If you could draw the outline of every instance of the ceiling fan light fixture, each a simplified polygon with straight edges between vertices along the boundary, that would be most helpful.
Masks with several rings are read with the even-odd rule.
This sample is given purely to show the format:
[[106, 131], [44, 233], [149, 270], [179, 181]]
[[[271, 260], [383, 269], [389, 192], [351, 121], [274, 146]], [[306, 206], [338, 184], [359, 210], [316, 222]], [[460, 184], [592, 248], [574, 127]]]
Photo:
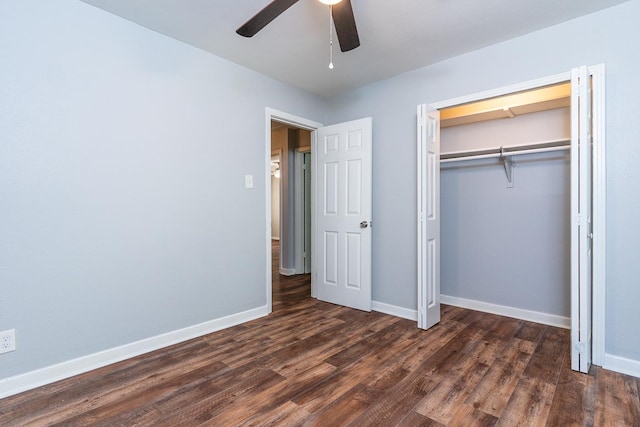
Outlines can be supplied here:
[[[348, 52], [360, 46], [359, 38], [354, 15], [351, 3], [351, 0], [319, 0], [322, 4], [327, 5], [334, 25], [338, 41], [340, 42], [340, 48], [342, 52]], [[265, 7], [236, 30], [236, 33], [244, 37], [252, 37], [267, 25], [300, 0], [271, 0]]]

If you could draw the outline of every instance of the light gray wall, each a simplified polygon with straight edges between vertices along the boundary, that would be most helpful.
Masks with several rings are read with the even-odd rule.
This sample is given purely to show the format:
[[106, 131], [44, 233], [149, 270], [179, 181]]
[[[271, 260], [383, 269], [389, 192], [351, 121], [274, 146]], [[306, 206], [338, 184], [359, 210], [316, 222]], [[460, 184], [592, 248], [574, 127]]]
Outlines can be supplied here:
[[[323, 100], [77, 1], [0, 1], [0, 330], [15, 328], [18, 351], [0, 356], [0, 379], [265, 305], [266, 193], [265, 106], [323, 122], [326, 105]], [[255, 189], [244, 189], [244, 174], [253, 174]]]
[[640, 226], [637, 221], [640, 198], [636, 183], [640, 182], [640, 146], [637, 142], [637, 119], [640, 115], [640, 86], [637, 81], [640, 58], [633, 46], [633, 40], [640, 40], [640, 27], [636, 24], [640, 13], [640, 0], [632, 0], [619, 6], [464, 55], [347, 93], [334, 99], [328, 124], [372, 115], [374, 130], [373, 153], [374, 218], [373, 243], [373, 298], [378, 301], [416, 310], [416, 192], [415, 125], [417, 104], [438, 102], [460, 96], [568, 71], [574, 66], [607, 63], [607, 200], [606, 351], [611, 354], [640, 361], [640, 342], [637, 338], [637, 326], [640, 322], [640, 310], [636, 309], [640, 297], [638, 252], [637, 243], [640, 239]]
[[[640, 323], [637, 250], [640, 228], [637, 224], [640, 149], [635, 124], [640, 114], [640, 87], [635, 80], [640, 61], [632, 43], [639, 38], [640, 0], [635, 0], [605, 11], [368, 86], [333, 99], [332, 104], [74, 0], [0, 2], [0, 300], [0, 330], [16, 328], [19, 351], [2, 355], [0, 379], [263, 305], [266, 255], [264, 109], [268, 106], [327, 124], [369, 116], [374, 118], [374, 173], [373, 296], [376, 301], [416, 309], [415, 190], [415, 110], [418, 103], [433, 102], [569, 70], [579, 64], [607, 63], [607, 191], [607, 352], [640, 361], [640, 348], [634, 328]], [[255, 189], [244, 190], [244, 174], [254, 174]]]
[[[503, 162], [498, 159], [483, 159], [441, 164], [441, 294], [567, 317], [570, 317], [570, 184], [569, 151], [515, 156], [514, 188], [507, 188], [507, 180]], [[528, 114], [510, 119], [500, 119], [441, 129], [441, 148], [443, 152], [518, 145], [570, 138], [570, 112], [568, 108]]]

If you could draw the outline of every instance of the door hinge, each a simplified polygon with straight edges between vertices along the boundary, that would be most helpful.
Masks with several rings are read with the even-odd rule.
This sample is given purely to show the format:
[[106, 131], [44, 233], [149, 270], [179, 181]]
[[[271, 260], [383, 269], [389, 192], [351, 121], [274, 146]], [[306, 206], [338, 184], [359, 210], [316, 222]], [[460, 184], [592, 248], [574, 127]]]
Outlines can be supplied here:
[[425, 217], [424, 212], [421, 212], [420, 215], [419, 220], [422, 222], [424, 222]]
[[584, 226], [586, 223], [585, 216], [583, 215], [577, 215], [575, 218], [575, 220], [576, 224], [580, 226]]
[[586, 350], [585, 343], [581, 342], [576, 342], [574, 346], [574, 350], [579, 354], [585, 354], [585, 348]]

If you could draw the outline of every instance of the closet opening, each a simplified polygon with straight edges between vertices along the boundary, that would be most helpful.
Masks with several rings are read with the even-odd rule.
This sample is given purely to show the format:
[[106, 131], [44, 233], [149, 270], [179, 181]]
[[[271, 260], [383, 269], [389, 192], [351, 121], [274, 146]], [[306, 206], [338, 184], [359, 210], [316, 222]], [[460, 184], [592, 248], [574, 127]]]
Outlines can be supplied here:
[[570, 328], [571, 254], [570, 250], [571, 232], [570, 210], [571, 206], [570, 145], [571, 132], [570, 83], [564, 82], [559, 84], [447, 108], [440, 110], [441, 126], [440, 140], [441, 302], [458, 306], [475, 307], [498, 312], [507, 311], [518, 317], [565, 328]]
[[586, 373], [592, 361], [602, 365], [604, 354], [604, 66], [580, 67], [567, 73], [430, 105], [418, 105], [418, 326], [425, 329], [439, 322], [439, 302], [571, 329], [572, 368]]

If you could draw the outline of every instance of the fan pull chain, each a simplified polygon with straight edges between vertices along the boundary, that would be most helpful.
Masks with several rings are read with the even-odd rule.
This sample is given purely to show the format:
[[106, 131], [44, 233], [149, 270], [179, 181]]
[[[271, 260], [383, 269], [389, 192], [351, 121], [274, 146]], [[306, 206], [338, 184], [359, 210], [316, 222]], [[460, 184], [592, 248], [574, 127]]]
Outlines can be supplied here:
[[333, 69], [334, 68], [333, 61], [333, 36], [332, 15], [332, 5], [330, 5], [329, 8], [330, 12], [329, 17], [329, 43], [329, 54], [330, 60], [329, 65], [329, 69]]

